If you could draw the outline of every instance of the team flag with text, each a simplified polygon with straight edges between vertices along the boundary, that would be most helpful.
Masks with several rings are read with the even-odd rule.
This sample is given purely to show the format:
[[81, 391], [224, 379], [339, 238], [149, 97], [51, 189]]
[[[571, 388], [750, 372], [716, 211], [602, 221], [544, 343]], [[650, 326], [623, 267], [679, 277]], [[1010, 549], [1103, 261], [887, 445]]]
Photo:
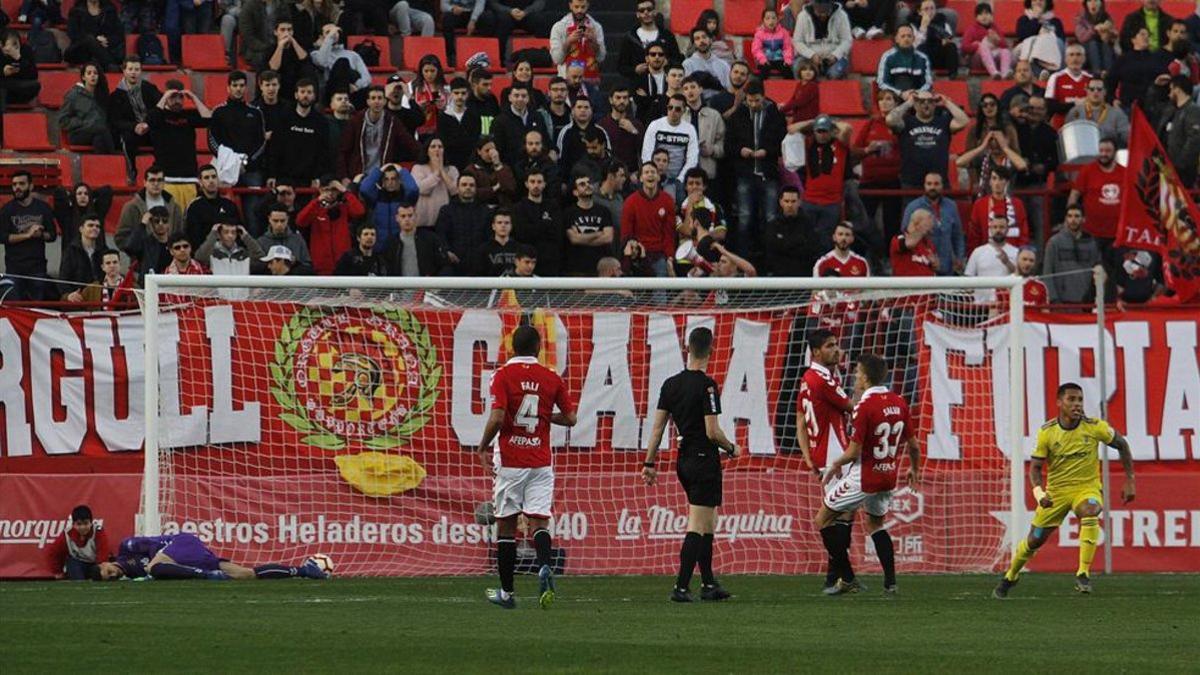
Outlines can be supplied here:
[[1131, 132], [1127, 170], [1122, 191], [1124, 197], [1116, 238], [1115, 246], [1142, 249], [1158, 253], [1162, 258], [1165, 285], [1174, 292], [1169, 301], [1180, 303], [1196, 300], [1200, 290], [1200, 235], [1197, 230], [1200, 214], [1190, 194], [1180, 182], [1176, 170], [1160, 142], [1153, 128], [1139, 107], [1134, 106], [1131, 116]]

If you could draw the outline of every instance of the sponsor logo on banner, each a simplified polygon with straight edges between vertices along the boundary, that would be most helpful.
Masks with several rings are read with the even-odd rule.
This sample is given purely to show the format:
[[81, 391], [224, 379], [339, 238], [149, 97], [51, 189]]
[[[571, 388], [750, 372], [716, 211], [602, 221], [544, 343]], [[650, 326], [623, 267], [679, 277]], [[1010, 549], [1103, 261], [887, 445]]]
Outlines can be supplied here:
[[[654, 504], [638, 514], [624, 507], [618, 516], [616, 533], [613, 539], [618, 541], [682, 539], [687, 531], [688, 516], [686, 509], [676, 509]], [[714, 537], [731, 541], [741, 539], [774, 539], [789, 540], [793, 538], [794, 518], [791, 514], [770, 512], [760, 509], [754, 512], [722, 512], [718, 514], [714, 530]]]
[[[67, 530], [72, 527], [72, 520], [68, 517], [60, 520], [40, 519], [0, 519], [0, 545], [34, 545], [41, 549], [60, 537]], [[93, 522], [97, 528], [103, 528], [103, 519], [95, 518]]]

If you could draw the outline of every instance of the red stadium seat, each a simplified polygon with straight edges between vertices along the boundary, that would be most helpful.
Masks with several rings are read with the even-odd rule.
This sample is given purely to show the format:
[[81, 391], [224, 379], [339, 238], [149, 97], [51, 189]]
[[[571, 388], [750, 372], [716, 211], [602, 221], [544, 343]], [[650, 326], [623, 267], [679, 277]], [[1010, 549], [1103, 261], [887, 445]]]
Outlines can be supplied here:
[[696, 25], [700, 13], [705, 10], [714, 8], [714, 0], [676, 0], [670, 4], [670, 28], [673, 34], [687, 36], [692, 28]]
[[[1024, 12], [1024, 4], [1020, 2], [1007, 2], [1003, 0], [993, 3], [994, 15], [994, 25], [1001, 34], [1012, 37], [1016, 34], [1017, 22]], [[968, 17], [960, 16], [959, 21], [961, 26], [964, 20], [974, 21], [973, 9]]]
[[355, 46], [367, 40], [371, 40], [380, 51], [379, 62], [379, 66], [368, 66], [368, 70], [373, 73], [390, 73], [395, 72], [396, 68], [392, 64], [390, 48], [390, 42], [386, 37], [367, 35], [354, 35], [346, 37], [346, 42], [347, 48], [353, 50]]
[[866, 125], [869, 120], [869, 117], [856, 117], [852, 118], [846, 118], [839, 121], [849, 124], [852, 129], [851, 137], [852, 141], [857, 137], [860, 132]]
[[32, 113], [9, 113], [3, 117], [4, 143], [5, 147], [11, 150], [41, 152], [55, 150], [49, 139], [46, 115], [39, 112]]
[[793, 80], [763, 80], [765, 96], [780, 106], [784, 105], [791, 97], [795, 89], [797, 82]]
[[[1179, 0], [1169, 0], [1161, 3], [1161, 10], [1175, 19], [1185, 19], [1190, 15], [1195, 12], [1196, 8], [1195, 2]], [[1056, 4], [1055, 10], [1057, 14], [1060, 10]]]
[[534, 77], [533, 82], [534, 88], [548, 95], [551, 77]]
[[1107, 11], [1113, 19], [1115, 27], [1119, 30], [1128, 15], [1141, 9], [1141, 2], [1137, 0], [1116, 0], [1118, 1], [1106, 2], [1105, 5]]
[[228, 82], [228, 76], [225, 74], [205, 74], [203, 77], [203, 94], [201, 98], [210, 109], [225, 102], [228, 98], [227, 88]]
[[[958, 14], [957, 35], [961, 37], [967, 26], [974, 24], [974, 11], [978, 0], [948, 0], [945, 8], [954, 10]], [[1059, 9], [1056, 5], [1056, 11]]]
[[81, 154], [81, 174], [84, 182], [93, 185], [123, 186], [128, 184], [126, 169], [126, 160], [124, 155]]
[[119, 224], [121, 212], [125, 204], [134, 199], [132, 194], [119, 194], [114, 194], [113, 201], [105, 220], [104, 225], [105, 232], [110, 235], [115, 235]]
[[[140, 36], [137, 34], [128, 34], [125, 39], [126, 49], [126, 54], [134, 55], [138, 53], [136, 46], [137, 41]], [[169, 63], [161, 65], [149, 65], [143, 64], [143, 70], [147, 71], [162, 70], [174, 70], [177, 66]], [[158, 39], [161, 44], [164, 55], [169, 54], [166, 35], [161, 33], [157, 35]]]
[[153, 155], [137, 155], [135, 158], [136, 183], [141, 186], [145, 172], [150, 166], [154, 164], [154, 159]]
[[182, 48], [183, 66], [192, 70], [205, 71], [229, 71], [223, 39], [219, 34], [188, 34], [182, 36]]
[[850, 57], [850, 68], [852, 72], [873, 77], [877, 75], [880, 61], [884, 53], [893, 47], [892, 40], [884, 39], [874, 40], [855, 40], [852, 45]]
[[466, 71], [466, 61], [478, 52], [486, 53], [491, 64], [489, 71], [493, 73], [500, 73], [505, 72], [503, 60], [500, 55], [499, 42], [495, 37], [457, 37], [456, 42], [456, 62], [455, 67], [460, 70]]
[[[491, 90], [498, 99], [505, 88], [511, 86], [513, 80], [511, 76], [507, 74], [500, 74], [493, 77], [492, 86]], [[508, 104], [504, 101], [501, 101], [502, 108]]]
[[403, 68], [415, 71], [422, 57], [428, 54], [432, 54], [438, 57], [446, 70], [453, 70], [452, 66], [447, 58], [444, 39], [440, 36], [430, 37], [411, 36], [403, 38]]
[[822, 113], [838, 116], [867, 116], [867, 111], [864, 107], [861, 86], [859, 80], [827, 80], [819, 82], [820, 100], [820, 109]]
[[38, 98], [42, 105], [51, 109], [57, 109], [61, 107], [65, 96], [79, 79], [78, 71], [57, 71], [39, 72], [38, 79], [42, 86]]
[[965, 110], [971, 109], [968, 82], [961, 80], [950, 80], [935, 78], [933, 85], [933, 92], [944, 95], [957, 105]]
[[998, 97], [1002, 96], [1003, 93], [1016, 84], [1014, 81], [1004, 80], [996, 80], [986, 79], [981, 81], [981, 94], [991, 93]]
[[[510, 49], [512, 53], [525, 49], [545, 49], [549, 51], [549, 39], [533, 37], [512, 37], [510, 44]], [[556, 68], [552, 66], [541, 68], [534, 68], [534, 72], [538, 74], [552, 74], [557, 72]]]
[[949, 150], [952, 155], [960, 155], [968, 150], [968, 138], [970, 129], [969, 125], [967, 128], [955, 133], [952, 137]]
[[761, 22], [761, 16], [764, 8], [762, 0], [725, 0], [724, 7], [724, 17], [723, 28], [728, 35], [751, 37]]

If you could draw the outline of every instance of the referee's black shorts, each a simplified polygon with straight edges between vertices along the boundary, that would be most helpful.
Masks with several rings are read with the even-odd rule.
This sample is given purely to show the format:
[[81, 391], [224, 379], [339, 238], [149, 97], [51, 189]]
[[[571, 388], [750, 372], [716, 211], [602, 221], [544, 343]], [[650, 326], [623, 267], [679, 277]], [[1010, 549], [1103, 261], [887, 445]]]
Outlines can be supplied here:
[[722, 472], [718, 453], [714, 449], [703, 453], [694, 453], [680, 456], [677, 462], [677, 475], [691, 505], [710, 507], [720, 506], [722, 502]]

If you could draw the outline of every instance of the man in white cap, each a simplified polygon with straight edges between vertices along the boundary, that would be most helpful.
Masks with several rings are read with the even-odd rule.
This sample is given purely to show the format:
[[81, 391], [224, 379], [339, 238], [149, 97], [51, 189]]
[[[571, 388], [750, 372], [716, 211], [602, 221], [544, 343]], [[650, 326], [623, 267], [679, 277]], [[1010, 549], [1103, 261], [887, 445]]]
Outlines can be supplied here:
[[259, 259], [261, 262], [265, 263], [269, 274], [276, 276], [285, 276], [290, 274], [294, 265], [295, 259], [291, 251], [287, 246], [281, 245], [272, 245], [266, 255]]

